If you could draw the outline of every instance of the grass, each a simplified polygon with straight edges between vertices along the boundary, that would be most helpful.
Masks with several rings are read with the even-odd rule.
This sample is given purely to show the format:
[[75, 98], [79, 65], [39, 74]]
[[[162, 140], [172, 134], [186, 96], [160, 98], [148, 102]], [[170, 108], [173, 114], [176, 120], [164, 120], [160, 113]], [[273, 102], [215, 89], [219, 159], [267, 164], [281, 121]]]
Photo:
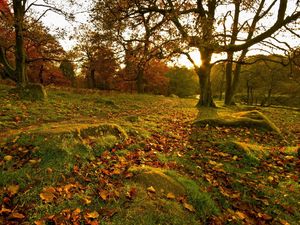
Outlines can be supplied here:
[[213, 202], [212, 198], [209, 193], [203, 192], [200, 191], [200, 185], [198, 184], [194, 181], [185, 177], [178, 175], [176, 172], [172, 171], [166, 171], [166, 173], [175, 179], [181, 184], [184, 186], [187, 192], [188, 199], [189, 201], [194, 207], [195, 208], [197, 217], [203, 222], [205, 223], [205, 221], [213, 215], [215, 215], [219, 213], [220, 212], [218, 207], [214, 201]]
[[[219, 224], [254, 224], [258, 221], [263, 224], [299, 224], [300, 194], [297, 147], [297, 123], [300, 117], [299, 112], [276, 108], [263, 108], [262, 111], [283, 131], [281, 136], [257, 128], [212, 126], [199, 127], [191, 126], [198, 113], [195, 107], [197, 99], [167, 98], [160, 96], [125, 94], [72, 89], [66, 90], [56, 88], [48, 89], [48, 100], [44, 102], [21, 101], [17, 96], [10, 92], [10, 87], [1, 85], [0, 90], [0, 127], [2, 132], [0, 136], [0, 185], [1, 207], [23, 214], [26, 218], [12, 220], [17, 223], [26, 223], [32, 224], [38, 220], [49, 224], [73, 218], [77, 208], [78, 224], [88, 224], [96, 220], [101, 224], [200, 224], [204, 223]], [[224, 117], [247, 109], [242, 106], [232, 108], [222, 107], [217, 108], [217, 114]], [[53, 187], [56, 198], [52, 201], [46, 202], [39, 196], [46, 187]], [[140, 176], [141, 171], [134, 171], [134, 168], [146, 168], [145, 171], [154, 171], [154, 176]], [[0, 222], [5, 223], [10, 214], [0, 212]], [[167, 182], [174, 182], [185, 191], [177, 193], [174, 187]], [[16, 194], [9, 191], [10, 185], [18, 185], [19, 189]], [[190, 204], [196, 211], [192, 212], [184, 207], [184, 203]], [[169, 187], [163, 193], [160, 189], [165, 181]], [[167, 192], [174, 192], [176, 198], [167, 198]], [[89, 218], [90, 212], [98, 212], [97, 218]], [[152, 185], [157, 192], [153, 193], [146, 190]], [[68, 185], [75, 185], [69, 190]]]

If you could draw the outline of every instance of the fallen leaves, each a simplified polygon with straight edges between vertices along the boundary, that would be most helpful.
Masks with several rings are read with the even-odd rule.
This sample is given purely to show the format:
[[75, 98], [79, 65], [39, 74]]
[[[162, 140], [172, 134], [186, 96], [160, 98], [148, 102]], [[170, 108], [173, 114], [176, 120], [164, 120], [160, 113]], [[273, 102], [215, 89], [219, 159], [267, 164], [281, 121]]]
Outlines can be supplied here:
[[86, 214], [86, 218], [93, 219], [97, 219], [99, 217], [99, 213], [96, 211], [94, 211]]
[[183, 204], [184, 208], [191, 212], [195, 212], [195, 210], [193, 206], [192, 205], [185, 202]]
[[106, 190], [100, 190], [99, 192], [99, 196], [100, 196], [102, 200], [107, 201], [109, 197], [109, 192]]
[[53, 202], [56, 197], [55, 192], [56, 194], [56, 192], [55, 188], [51, 187], [46, 187], [48, 188], [44, 188], [42, 192], [39, 194], [41, 195], [39, 195], [41, 199], [47, 203], [49, 203]]
[[4, 156], [4, 160], [7, 161], [7, 162], [12, 161], [13, 157], [14, 156], [9, 155], [5, 155], [7, 156]]
[[247, 217], [243, 212], [237, 211], [235, 213], [238, 218], [242, 220], [243, 220]]
[[265, 213], [258, 213], [258, 217], [264, 220], [272, 220], [273, 219], [272, 216], [269, 215]]
[[18, 220], [23, 219], [26, 217], [22, 214], [17, 212], [14, 212], [10, 214], [9, 217], [11, 219], [17, 219]]
[[153, 186], [151, 186], [147, 188], [147, 191], [150, 193], [156, 193], [156, 191]]
[[283, 225], [290, 225], [290, 222], [289, 224], [286, 220], [280, 219], [279, 218], [279, 222]]
[[18, 193], [20, 188], [19, 185], [9, 185], [7, 188], [8, 193], [9, 191], [9, 195], [10, 197]]
[[131, 189], [127, 192], [126, 193], [126, 197], [130, 199], [131, 201], [134, 197], [135, 199], [135, 197], [137, 194], [137, 189], [134, 187], [130, 188]]
[[220, 193], [226, 197], [233, 199], [239, 199], [240, 197], [240, 193], [238, 191], [234, 191], [221, 186], [219, 187]]
[[169, 199], [175, 199], [176, 197], [173, 193], [169, 192], [166, 197]]

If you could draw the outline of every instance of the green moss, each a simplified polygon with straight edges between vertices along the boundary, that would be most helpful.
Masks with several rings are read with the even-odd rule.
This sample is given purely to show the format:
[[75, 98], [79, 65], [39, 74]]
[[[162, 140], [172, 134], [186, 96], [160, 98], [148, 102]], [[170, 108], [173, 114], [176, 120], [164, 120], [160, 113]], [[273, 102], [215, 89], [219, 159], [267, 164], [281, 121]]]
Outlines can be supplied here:
[[94, 143], [93, 150], [96, 156], [100, 156], [104, 150], [105, 151], [106, 149], [110, 149], [118, 143], [118, 141], [119, 141], [117, 137], [113, 135], [107, 135], [105, 136], [96, 138], [95, 140], [94, 138]]
[[129, 116], [128, 117], [127, 115], [126, 120], [133, 123], [135, 122], [139, 122], [140, 120], [139, 116], [133, 115]]
[[242, 157], [242, 162], [246, 164], [247, 165], [258, 165], [261, 160], [269, 155], [269, 150], [265, 147], [255, 144], [251, 144], [242, 142], [232, 141], [231, 141], [219, 144], [219, 147], [224, 151], [234, 156]]
[[201, 127], [209, 125], [212, 126], [236, 127], [244, 127], [253, 128], [271, 131], [280, 134], [280, 131], [278, 127], [264, 115], [261, 113], [255, 110], [255, 111], [243, 112], [235, 113], [228, 117], [216, 116], [209, 117], [211, 116], [199, 117], [194, 123], [194, 125]]
[[166, 174], [170, 175], [173, 178], [177, 180], [180, 184], [184, 186], [185, 190], [186, 190], [189, 202], [192, 204], [196, 211], [196, 214], [199, 219], [204, 222], [209, 218], [214, 215], [218, 214], [220, 211], [218, 207], [214, 201], [213, 200], [209, 193], [203, 192], [200, 191], [200, 186], [194, 181], [185, 177], [181, 176], [177, 173], [173, 171], [166, 171]]
[[185, 190], [183, 186], [178, 182], [169, 176], [165, 174], [164, 174], [163, 170], [149, 167], [133, 167], [129, 170], [136, 174], [134, 177], [134, 182], [135, 182], [141, 185], [146, 188], [153, 186], [158, 192], [162, 193], [166, 193], [171, 192], [177, 195], [183, 195], [185, 194]]
[[20, 96], [22, 99], [31, 100], [43, 100], [47, 99], [47, 94], [44, 88], [41, 84], [28, 84], [27, 86], [21, 89], [17, 90], [18, 91]]
[[131, 184], [127, 186], [128, 191], [129, 190], [134, 187], [137, 191], [137, 194], [133, 200], [129, 203], [127, 203], [127, 207], [122, 207], [118, 208], [118, 213], [113, 218], [110, 224], [130, 225], [134, 224], [149, 225], [155, 225], [159, 224], [164, 225], [172, 224], [176, 225], [187, 224], [200, 224], [194, 214], [188, 212], [183, 208], [181, 204], [176, 201], [172, 201], [161, 197], [153, 196], [151, 199], [148, 195], [144, 187], [137, 185]]

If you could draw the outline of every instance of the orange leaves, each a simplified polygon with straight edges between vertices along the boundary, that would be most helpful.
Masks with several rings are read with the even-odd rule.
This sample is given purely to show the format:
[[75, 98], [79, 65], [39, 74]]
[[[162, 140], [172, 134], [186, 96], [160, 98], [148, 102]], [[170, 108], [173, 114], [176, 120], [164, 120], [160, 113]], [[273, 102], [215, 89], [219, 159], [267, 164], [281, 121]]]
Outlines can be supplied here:
[[6, 155], [5, 157], [4, 155], [4, 160], [7, 161], [7, 162], [12, 160], [14, 158], [10, 155]]
[[106, 190], [100, 190], [99, 195], [101, 198], [101, 199], [105, 201], [108, 200], [109, 194], [110, 193]]
[[9, 218], [14, 219], [23, 219], [26, 217], [22, 214], [17, 212], [14, 212], [10, 214], [9, 217]]
[[237, 211], [235, 213], [238, 218], [242, 220], [243, 220], [247, 217], [243, 212]]
[[264, 220], [272, 220], [273, 219], [272, 216], [269, 215], [264, 213], [258, 213], [258, 217]]
[[96, 211], [96, 210], [89, 212], [84, 212], [79, 208], [77, 208], [73, 210], [67, 209], [62, 210], [58, 215], [54, 215], [48, 216], [44, 218], [34, 222], [35, 225], [42, 225], [50, 223], [53, 224], [65, 224], [66, 221], [70, 222], [70, 224], [80, 224], [95, 225], [99, 225], [98, 221], [100, 216], [100, 211]]
[[41, 195], [39, 195], [41, 199], [47, 203], [49, 203], [53, 202], [56, 197], [55, 192], [56, 194], [56, 192], [55, 188], [51, 187], [47, 187], [49, 188], [44, 188], [42, 192], [39, 194]]
[[19, 187], [20, 189], [19, 185], [9, 185], [7, 188], [8, 193], [9, 191], [9, 196], [12, 196], [18, 193], [19, 191]]
[[280, 219], [279, 218], [279, 222], [283, 225], [290, 225], [290, 222], [289, 224], [286, 220]]
[[153, 186], [151, 186], [147, 188], [147, 191], [150, 193], [156, 193], [156, 191]]
[[137, 189], [133, 187], [127, 192], [126, 193], [126, 197], [130, 199], [131, 201], [134, 197], [135, 199], [135, 197], [137, 194]]
[[195, 212], [195, 210], [193, 206], [187, 203], [183, 203], [184, 208], [191, 212]]
[[175, 199], [176, 197], [173, 193], [169, 192], [166, 197], [169, 199]]
[[99, 213], [96, 211], [92, 211], [94, 212], [87, 213], [85, 217], [91, 219], [97, 219], [99, 217]]
[[223, 164], [222, 163], [218, 163], [214, 161], [210, 160], [209, 159], [209, 164], [213, 166], [212, 169], [218, 172], [221, 172], [226, 173], [226, 172], [223, 168]]
[[76, 183], [74, 184], [68, 184], [64, 186], [53, 188], [55, 187], [45, 187], [39, 195], [42, 200], [46, 203], [50, 203], [55, 201], [55, 199], [59, 198], [63, 198], [70, 199], [73, 195], [75, 191], [75, 189], [80, 188], [82, 187], [78, 184]]
[[231, 190], [221, 186], [220, 185], [219, 189], [222, 194], [226, 197], [233, 199], [239, 199], [240, 197], [240, 193], [236, 191]]

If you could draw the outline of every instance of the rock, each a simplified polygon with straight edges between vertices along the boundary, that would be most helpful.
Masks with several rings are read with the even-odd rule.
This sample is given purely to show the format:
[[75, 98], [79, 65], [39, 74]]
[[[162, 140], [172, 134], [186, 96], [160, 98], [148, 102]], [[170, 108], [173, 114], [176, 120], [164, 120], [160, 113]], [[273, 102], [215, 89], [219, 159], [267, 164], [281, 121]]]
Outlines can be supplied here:
[[22, 99], [35, 101], [38, 100], [43, 100], [47, 99], [47, 95], [43, 85], [39, 84], [31, 83], [33, 84], [29, 84], [22, 88], [18, 88], [18, 90], [19, 94]]
[[180, 98], [177, 96], [178, 95], [172, 94], [168, 97], [175, 98]]
[[195, 121], [194, 124], [196, 126], [204, 127], [208, 125], [213, 126], [234, 127], [244, 127], [260, 129], [265, 130], [272, 131], [279, 134], [281, 133], [278, 127], [264, 115], [260, 112], [256, 110], [252, 111], [250, 111], [235, 113], [230, 116], [232, 117], [225, 117], [227, 118], [217, 116], [200, 118]]
[[126, 119], [127, 121], [132, 122], [139, 122], [140, 120], [139, 116], [133, 115], [129, 116], [127, 116]]
[[145, 187], [145, 188], [152, 187], [159, 193], [164, 193], [166, 194], [171, 192], [175, 194], [177, 196], [181, 196], [186, 194], [185, 188], [177, 181], [171, 177], [163, 173], [164, 172], [160, 169], [153, 168], [149, 167], [135, 167], [130, 170], [137, 174], [133, 178], [136, 183], [137, 183]]

